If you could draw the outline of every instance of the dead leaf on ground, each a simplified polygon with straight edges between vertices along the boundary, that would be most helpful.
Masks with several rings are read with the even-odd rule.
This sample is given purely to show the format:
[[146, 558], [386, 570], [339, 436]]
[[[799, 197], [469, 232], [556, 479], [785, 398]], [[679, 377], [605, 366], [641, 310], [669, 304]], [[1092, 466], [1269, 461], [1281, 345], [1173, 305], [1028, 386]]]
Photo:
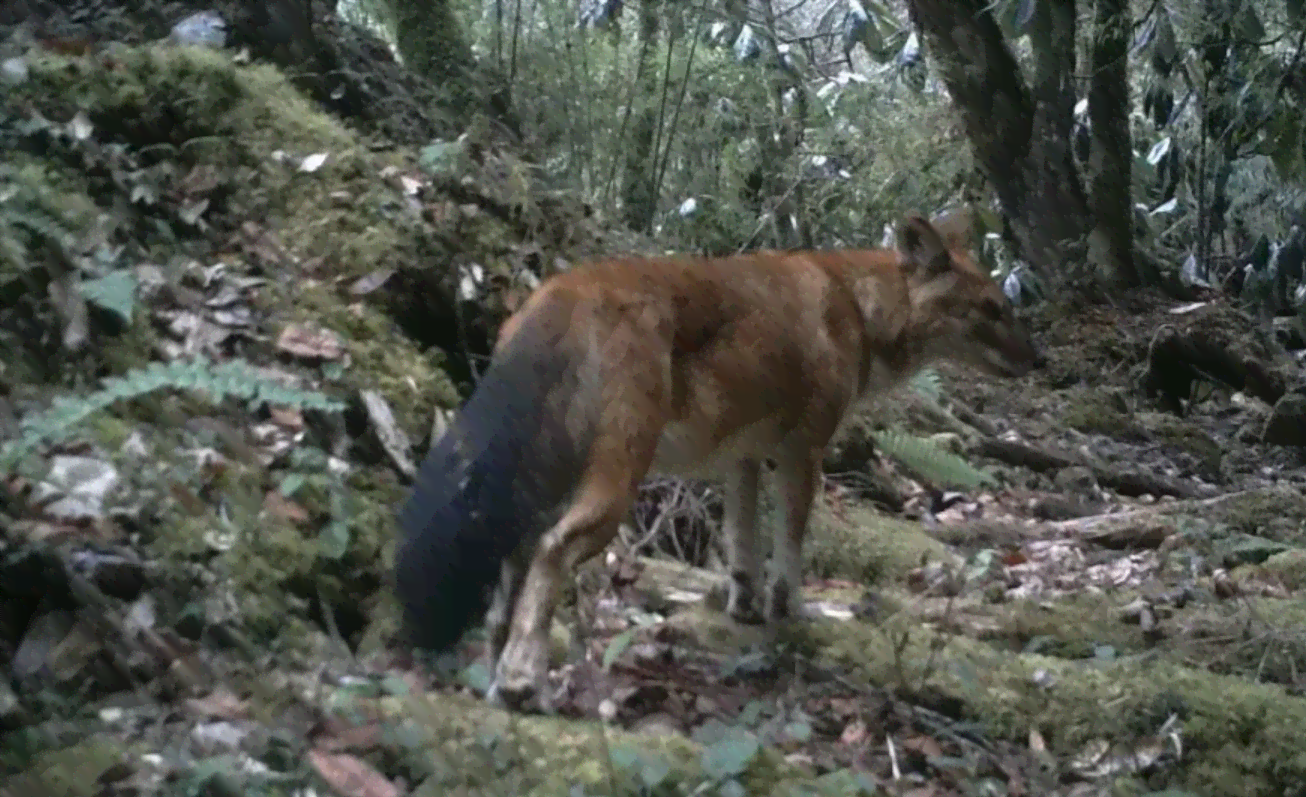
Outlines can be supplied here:
[[355, 756], [341, 753], [330, 753], [319, 750], [309, 751], [309, 759], [321, 778], [342, 797], [399, 797], [399, 789], [370, 765]]
[[336, 729], [315, 739], [314, 746], [321, 751], [336, 753], [346, 751], [364, 753], [375, 749], [380, 745], [382, 730], [380, 723], [369, 723], [362, 725], [358, 725]]
[[907, 738], [901, 742], [901, 747], [907, 750], [918, 752], [925, 756], [936, 757], [943, 755], [943, 750], [940, 744], [936, 740], [931, 737], [922, 735]]
[[416, 477], [416, 468], [409, 455], [411, 444], [407, 436], [395, 419], [388, 403], [378, 391], [363, 390], [361, 396], [377, 437], [382, 446], [402, 473], [411, 478]]
[[849, 746], [855, 746], [864, 743], [868, 737], [868, 730], [866, 724], [861, 720], [856, 720], [846, 725], [840, 737], [840, 743]]
[[238, 719], [247, 719], [249, 715], [249, 702], [239, 698], [227, 688], [221, 686], [203, 697], [187, 699], [184, 703], [188, 711], [197, 716], [209, 718]]
[[287, 520], [296, 525], [301, 525], [309, 521], [309, 513], [303, 506], [285, 496], [277, 489], [267, 491], [263, 504], [263, 509], [274, 517]]
[[241, 237], [244, 250], [260, 265], [266, 267], [278, 266], [286, 262], [297, 262], [298, 258], [293, 257], [280, 242], [274, 234], [251, 221], [247, 221], [241, 225]]
[[283, 329], [276, 343], [277, 347], [283, 351], [298, 357], [313, 359], [338, 360], [343, 356], [344, 349], [339, 337], [332, 331], [324, 329], [312, 329], [291, 323]]
[[208, 194], [222, 184], [223, 180], [222, 176], [216, 167], [210, 164], [197, 164], [190, 171], [177, 185], [177, 192], [183, 196], [202, 196]]
[[395, 273], [395, 269], [377, 269], [353, 282], [350, 288], [351, 293], [359, 296], [368, 294], [380, 288]]

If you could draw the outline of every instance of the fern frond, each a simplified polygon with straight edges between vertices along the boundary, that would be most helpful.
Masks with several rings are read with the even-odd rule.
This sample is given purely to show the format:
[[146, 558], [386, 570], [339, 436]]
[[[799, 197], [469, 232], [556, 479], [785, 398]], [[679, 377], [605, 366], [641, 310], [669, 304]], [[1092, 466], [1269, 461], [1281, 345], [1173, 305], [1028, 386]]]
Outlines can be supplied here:
[[913, 436], [897, 430], [872, 431], [872, 436], [878, 446], [884, 453], [925, 479], [961, 488], [976, 488], [986, 484], [996, 484], [996, 479], [990, 474], [974, 467], [960, 457], [940, 447], [929, 440]]
[[266, 403], [339, 412], [344, 404], [316, 391], [304, 391], [286, 387], [256, 372], [245, 361], [235, 360], [215, 365], [206, 358], [198, 357], [193, 360], [180, 360], [167, 363], [152, 362], [147, 368], [131, 370], [122, 376], [103, 379], [101, 390], [79, 398], [56, 397], [47, 411], [23, 418], [20, 427], [20, 437], [5, 444], [0, 451], [0, 472], [7, 472], [42, 443], [58, 441], [93, 413], [107, 408], [120, 399], [130, 399], [164, 388], [200, 389], [208, 392], [215, 403], [228, 396], [235, 396], [257, 404]]
[[941, 376], [934, 368], [925, 368], [917, 373], [910, 381], [911, 388], [918, 393], [928, 399], [937, 402], [941, 396]]

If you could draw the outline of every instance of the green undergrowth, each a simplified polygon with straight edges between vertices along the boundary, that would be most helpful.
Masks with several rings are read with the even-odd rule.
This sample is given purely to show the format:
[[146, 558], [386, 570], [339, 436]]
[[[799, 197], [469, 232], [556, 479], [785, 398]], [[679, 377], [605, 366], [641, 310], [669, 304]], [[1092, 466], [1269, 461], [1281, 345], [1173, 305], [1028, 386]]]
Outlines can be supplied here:
[[[994, 736], [1024, 742], [1037, 729], [1059, 757], [1076, 753], [1095, 740], [1144, 743], [1172, 714], [1177, 716], [1184, 752], [1182, 759], [1160, 778], [1168, 786], [1220, 797], [1296, 794], [1306, 780], [1306, 752], [1300, 745], [1301, 728], [1306, 727], [1306, 699], [1292, 695], [1279, 686], [1254, 683], [1242, 678], [1213, 674], [1162, 660], [1128, 658], [1111, 661], [1070, 662], [1036, 654], [1013, 655], [964, 637], [943, 635], [899, 617], [877, 628], [860, 623], [823, 622], [811, 624], [803, 633], [817, 661], [850, 668], [871, 683], [887, 684], [919, 694], [959, 701], [967, 717], [983, 724]], [[908, 642], [905, 646], [888, 645], [888, 640], [905, 630]]]

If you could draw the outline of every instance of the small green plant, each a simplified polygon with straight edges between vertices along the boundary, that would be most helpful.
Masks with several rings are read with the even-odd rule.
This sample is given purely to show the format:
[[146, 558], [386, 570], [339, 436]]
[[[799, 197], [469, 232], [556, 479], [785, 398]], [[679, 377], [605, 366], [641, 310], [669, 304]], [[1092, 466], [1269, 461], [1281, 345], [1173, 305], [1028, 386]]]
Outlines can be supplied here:
[[154, 362], [145, 368], [132, 370], [120, 377], [110, 377], [103, 380], [101, 389], [83, 397], [57, 396], [47, 411], [25, 417], [20, 424], [20, 436], [0, 448], [0, 473], [10, 472], [28, 455], [43, 443], [58, 442], [94, 413], [107, 408], [119, 400], [135, 398], [164, 388], [194, 389], [207, 392], [215, 402], [229, 396], [237, 396], [255, 405], [266, 403], [327, 411], [341, 411], [344, 404], [319, 392], [288, 388], [256, 372], [244, 361], [236, 360], [215, 364], [202, 356], [191, 360], [180, 360], [167, 363]]
[[993, 476], [974, 467], [957, 455], [943, 449], [928, 439], [920, 438], [898, 430], [890, 429], [872, 432], [872, 437], [883, 452], [922, 477], [933, 481], [963, 488], [975, 488], [996, 482]]

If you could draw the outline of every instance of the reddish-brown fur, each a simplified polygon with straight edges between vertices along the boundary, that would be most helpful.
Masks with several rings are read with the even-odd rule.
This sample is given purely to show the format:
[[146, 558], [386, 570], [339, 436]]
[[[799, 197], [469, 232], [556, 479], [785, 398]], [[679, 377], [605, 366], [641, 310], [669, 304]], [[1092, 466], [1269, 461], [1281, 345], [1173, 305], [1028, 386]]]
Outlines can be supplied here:
[[[800, 554], [811, 506], [820, 482], [823, 451], [861, 399], [880, 395], [932, 360], [946, 357], [970, 362], [990, 374], [1017, 378], [1039, 358], [1001, 291], [970, 257], [967, 225], [954, 223], [946, 238], [922, 217], [909, 216], [898, 229], [898, 250], [754, 253], [716, 259], [677, 257], [615, 259], [581, 266], [544, 282], [500, 331], [495, 358], [569, 318], [554, 350], [566, 351], [568, 379], [549, 391], [549, 418], [585, 463], [543, 502], [557, 504], [546, 528], [503, 528], [516, 548], [506, 557], [487, 620], [494, 677], [490, 698], [519, 702], [533, 694], [546, 707], [548, 632], [560, 589], [575, 566], [606, 548], [628, 511], [641, 481], [651, 472], [722, 479], [726, 482], [724, 531], [731, 578], [727, 612], [741, 622], [780, 621], [795, 614], [800, 583]], [[775, 530], [772, 582], [757, 606], [762, 566], [754, 551], [759, 467], [764, 458], [773, 459], [786, 522]], [[420, 520], [407, 523], [411, 537], [424, 533]], [[536, 454], [541, 445], [532, 439], [522, 445]], [[512, 375], [529, 359], [517, 358]]]

